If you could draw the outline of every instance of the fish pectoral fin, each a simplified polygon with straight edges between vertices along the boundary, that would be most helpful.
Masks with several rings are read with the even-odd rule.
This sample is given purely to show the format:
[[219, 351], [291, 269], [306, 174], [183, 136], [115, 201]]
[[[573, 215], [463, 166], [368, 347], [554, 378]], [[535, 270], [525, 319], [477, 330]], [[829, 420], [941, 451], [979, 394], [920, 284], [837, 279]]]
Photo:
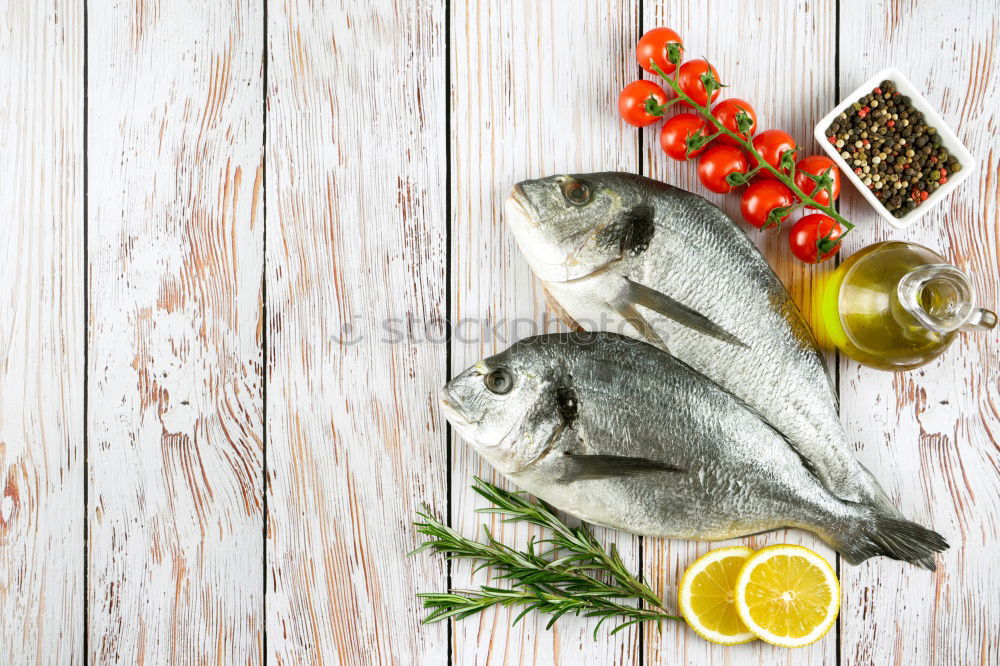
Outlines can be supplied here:
[[722, 341], [744, 347], [748, 347], [740, 339], [700, 313], [664, 294], [625, 277], [627, 287], [626, 298], [629, 303], [646, 307], [687, 327]]
[[599, 479], [622, 476], [632, 476], [664, 472], [682, 472], [681, 468], [670, 464], [643, 458], [608, 455], [587, 455], [564, 453], [568, 466], [567, 473], [565, 477], [565, 481]]
[[651, 324], [642, 316], [630, 302], [621, 302], [614, 306], [616, 312], [644, 338], [647, 342], [664, 350], [669, 352], [667, 345], [658, 334]]

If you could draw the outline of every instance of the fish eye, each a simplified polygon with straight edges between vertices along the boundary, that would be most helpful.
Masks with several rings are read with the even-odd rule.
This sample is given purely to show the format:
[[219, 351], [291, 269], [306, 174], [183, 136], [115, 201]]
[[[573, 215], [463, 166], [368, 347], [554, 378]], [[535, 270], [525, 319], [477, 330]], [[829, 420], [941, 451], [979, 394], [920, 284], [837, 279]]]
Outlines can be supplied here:
[[562, 185], [562, 191], [565, 199], [570, 203], [574, 205], [581, 206], [589, 203], [591, 196], [591, 190], [587, 184], [577, 180], [567, 180]]
[[484, 376], [484, 383], [487, 389], [496, 394], [507, 394], [513, 387], [513, 379], [510, 373], [506, 369], [498, 368]]

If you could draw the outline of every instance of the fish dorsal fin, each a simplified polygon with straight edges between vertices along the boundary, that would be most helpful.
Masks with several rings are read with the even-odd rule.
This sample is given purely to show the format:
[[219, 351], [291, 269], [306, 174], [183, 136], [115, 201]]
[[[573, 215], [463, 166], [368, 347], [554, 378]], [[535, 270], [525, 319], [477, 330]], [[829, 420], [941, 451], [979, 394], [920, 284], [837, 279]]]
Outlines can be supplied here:
[[[647, 323], [635, 309], [634, 305], [641, 305], [696, 331], [730, 344], [747, 347], [740, 339], [700, 313], [664, 294], [624, 277], [626, 285], [625, 298], [626, 303], [617, 305], [616, 310], [630, 323], [634, 323], [621, 312], [629, 308], [634, 313], [633, 318], [637, 317], [645, 324], [644, 328], [652, 330], [652, 326]], [[653, 341], [644, 329], [636, 327], [653, 344], [665, 348], [662, 342]]]

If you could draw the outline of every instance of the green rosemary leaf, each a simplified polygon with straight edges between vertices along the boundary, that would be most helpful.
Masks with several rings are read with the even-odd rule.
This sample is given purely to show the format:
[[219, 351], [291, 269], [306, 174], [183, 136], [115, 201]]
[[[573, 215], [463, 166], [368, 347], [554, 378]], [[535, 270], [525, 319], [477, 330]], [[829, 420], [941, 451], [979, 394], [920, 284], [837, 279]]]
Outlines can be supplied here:
[[567, 614], [598, 618], [594, 636], [606, 620], [615, 619], [617, 623], [613, 633], [640, 622], [662, 623], [663, 619], [681, 619], [667, 613], [661, 601], [650, 588], [629, 571], [614, 543], [605, 550], [585, 525], [570, 528], [544, 504], [530, 500], [524, 493], [510, 492], [476, 478], [472, 489], [494, 505], [479, 512], [502, 516], [503, 522], [523, 522], [547, 529], [552, 533], [544, 538], [531, 537], [525, 549], [518, 550], [502, 542], [484, 524], [483, 531], [485, 543], [465, 538], [435, 518], [427, 507], [417, 514], [422, 520], [414, 523], [418, 532], [430, 538], [412, 552], [429, 550], [450, 559], [471, 561], [473, 572], [489, 569], [494, 580], [510, 584], [510, 588], [483, 585], [476, 591], [456, 590], [446, 593], [418, 593], [428, 614], [422, 622], [430, 623], [451, 618], [462, 619], [496, 606], [519, 607], [514, 624], [533, 611], [549, 615], [548, 627]]

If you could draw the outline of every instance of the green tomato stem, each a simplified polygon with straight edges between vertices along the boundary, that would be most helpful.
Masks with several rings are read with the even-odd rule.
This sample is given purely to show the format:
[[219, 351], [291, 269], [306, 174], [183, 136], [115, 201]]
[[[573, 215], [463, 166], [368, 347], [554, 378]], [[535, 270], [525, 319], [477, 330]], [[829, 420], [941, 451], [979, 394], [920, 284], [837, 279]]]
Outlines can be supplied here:
[[833, 199], [831, 195], [829, 205], [822, 205], [817, 200], [803, 192], [795, 183], [793, 178], [768, 163], [756, 149], [751, 142], [741, 134], [731, 131], [713, 116], [707, 105], [698, 104], [682, 90], [675, 77], [669, 77], [651, 58], [650, 63], [652, 68], [673, 90], [679, 99], [683, 100], [718, 129], [713, 138], [723, 134], [730, 137], [751, 154], [759, 165], [753, 170], [754, 174], [762, 168], [766, 169], [778, 180], [788, 187], [803, 204], [818, 210], [832, 218], [843, 226], [844, 232], [841, 237], [856, 226], [839, 214], [833, 206]]

